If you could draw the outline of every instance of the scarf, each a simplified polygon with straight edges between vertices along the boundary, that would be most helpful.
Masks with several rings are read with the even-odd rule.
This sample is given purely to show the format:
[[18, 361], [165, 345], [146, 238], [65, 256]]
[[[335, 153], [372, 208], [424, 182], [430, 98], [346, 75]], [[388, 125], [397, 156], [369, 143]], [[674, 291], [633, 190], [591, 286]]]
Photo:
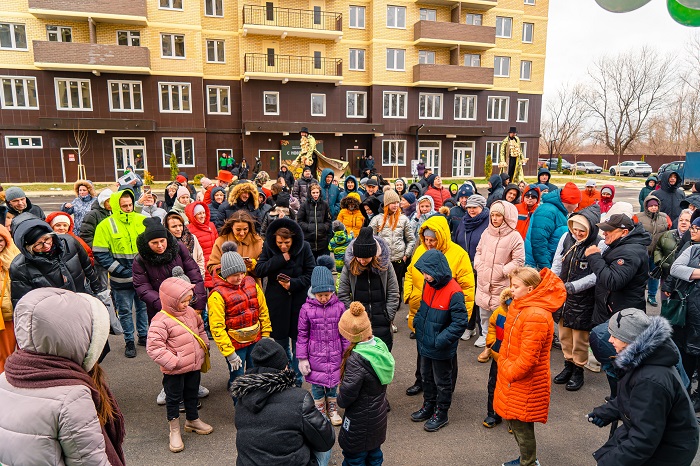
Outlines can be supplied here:
[[183, 227], [183, 232], [181, 236], [178, 240], [184, 244], [185, 244], [190, 254], [193, 254], [195, 243], [194, 237], [187, 227]]
[[[35, 353], [19, 349], [8, 357], [5, 364], [5, 374], [7, 380], [13, 387], [35, 389], [63, 386], [82, 385], [90, 389], [91, 394], [96, 410], [102, 401], [92, 378], [79, 364], [69, 359], [53, 355]], [[102, 427], [102, 432], [105, 442], [105, 450], [109, 463], [113, 466], [122, 466], [126, 464], [122, 447], [125, 435], [124, 419], [118, 405], [109, 388], [105, 386], [110, 402], [115, 416]]]

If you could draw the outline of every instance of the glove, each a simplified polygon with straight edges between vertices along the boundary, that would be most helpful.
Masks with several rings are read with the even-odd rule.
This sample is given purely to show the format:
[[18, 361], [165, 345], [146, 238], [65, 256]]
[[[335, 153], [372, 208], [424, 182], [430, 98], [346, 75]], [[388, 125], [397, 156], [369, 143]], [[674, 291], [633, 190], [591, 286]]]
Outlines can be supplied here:
[[597, 416], [592, 412], [587, 415], [587, 417], [588, 421], [601, 428], [609, 424], [612, 421], [603, 419]]
[[575, 292], [575, 288], [571, 282], [568, 282], [564, 283], [567, 294], [568, 295], [574, 294]]
[[242, 367], [243, 363], [240, 357], [234, 352], [233, 353], [227, 356], [226, 355], [226, 359], [230, 365], [232, 371], [236, 371]]
[[298, 366], [299, 370], [303, 376], [307, 376], [309, 375], [311, 371], [310, 364], [308, 360], [309, 359], [300, 359], [298, 362]]

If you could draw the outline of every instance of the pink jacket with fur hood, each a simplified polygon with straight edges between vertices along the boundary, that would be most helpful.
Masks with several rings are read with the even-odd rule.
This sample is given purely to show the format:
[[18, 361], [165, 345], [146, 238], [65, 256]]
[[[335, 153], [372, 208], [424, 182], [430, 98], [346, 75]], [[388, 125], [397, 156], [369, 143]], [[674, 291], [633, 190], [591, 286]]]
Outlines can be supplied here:
[[524, 265], [525, 259], [524, 243], [522, 237], [516, 229], [518, 218], [517, 208], [509, 202], [499, 200], [492, 204], [491, 211], [498, 204], [502, 205], [505, 212], [503, 224], [496, 229], [490, 221], [477, 246], [474, 262], [474, 268], [477, 275], [477, 281], [475, 302], [480, 308], [492, 311], [500, 305], [500, 295], [503, 290], [510, 285], [509, 274], [516, 268]]
[[[162, 312], [158, 312], [153, 318], [148, 331], [147, 350], [148, 356], [161, 366], [161, 371], [165, 374], [175, 375], [200, 370], [205, 358], [205, 352], [195, 337], [173, 319]], [[178, 310], [178, 302], [189, 292], [193, 290], [195, 286], [181, 279], [172, 277], [165, 280], [160, 287], [159, 294], [163, 310], [175, 317], [195, 332], [209, 347], [209, 341], [205, 332], [203, 322], [194, 309], [188, 306], [184, 312]]]

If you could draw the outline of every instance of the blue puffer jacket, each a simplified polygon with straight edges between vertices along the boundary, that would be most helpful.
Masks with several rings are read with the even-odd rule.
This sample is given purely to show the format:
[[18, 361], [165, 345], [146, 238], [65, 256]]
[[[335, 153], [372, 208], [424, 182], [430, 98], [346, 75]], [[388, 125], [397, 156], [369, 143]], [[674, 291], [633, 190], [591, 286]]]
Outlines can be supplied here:
[[526, 265], [540, 269], [545, 268], [551, 268], [554, 255], [560, 239], [568, 230], [567, 223], [568, 213], [561, 200], [559, 190], [543, 194], [541, 204], [532, 215], [529, 228], [525, 239]]
[[482, 234], [489, 224], [489, 219], [490, 213], [488, 208], [484, 208], [479, 214], [472, 218], [468, 214], [463, 216], [460, 222], [454, 232], [452, 240], [463, 248], [468, 254], [473, 263], [477, 246], [481, 238]]
[[333, 170], [327, 168], [322, 171], [321, 180], [320, 178], [321, 193], [323, 198], [328, 204], [330, 208], [332, 218], [335, 219], [340, 211], [340, 202], [341, 198], [338, 186], [332, 183], [327, 183], [325, 178], [329, 175], [334, 175]]

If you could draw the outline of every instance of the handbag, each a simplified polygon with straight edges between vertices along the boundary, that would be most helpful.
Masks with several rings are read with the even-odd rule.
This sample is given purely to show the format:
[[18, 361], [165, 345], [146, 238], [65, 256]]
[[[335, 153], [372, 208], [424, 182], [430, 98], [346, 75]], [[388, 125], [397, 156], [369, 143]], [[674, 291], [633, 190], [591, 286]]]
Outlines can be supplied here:
[[649, 271], [648, 274], [651, 279], [660, 279], [662, 274], [662, 266], [669, 258], [675, 254], [678, 248], [678, 244], [669, 254], [658, 263], [654, 269]]
[[211, 367], [210, 353], [209, 349], [200, 336], [198, 335], [191, 329], [181, 321], [164, 310], [160, 311], [175, 321], [184, 328], [192, 335], [193, 335], [200, 345], [204, 351], [205, 355], [205, 359], [200, 369], [201, 374], [208, 372]]
[[690, 283], [691, 286], [683, 287], [679, 289], [677, 284], [674, 293], [678, 298], [670, 298], [662, 302], [660, 315], [668, 320], [671, 325], [680, 326], [685, 326], [687, 310], [687, 300], [692, 291], [694, 284]]
[[258, 320], [254, 325], [247, 327], [239, 329], [227, 329], [227, 334], [237, 342], [241, 344], [245, 344], [254, 342], [257, 338], [260, 331], [260, 321]]

